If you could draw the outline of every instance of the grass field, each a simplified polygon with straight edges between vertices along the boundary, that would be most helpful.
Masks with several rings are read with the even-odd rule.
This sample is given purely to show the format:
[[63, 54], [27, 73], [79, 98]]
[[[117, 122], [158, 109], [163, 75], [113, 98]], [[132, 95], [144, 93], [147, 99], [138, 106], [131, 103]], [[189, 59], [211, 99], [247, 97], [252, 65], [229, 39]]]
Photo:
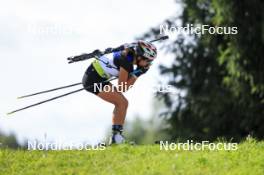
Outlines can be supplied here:
[[26, 175], [29, 174], [47, 175], [58, 174], [96, 174], [132, 174], [130, 175], [139, 174], [165, 175], [174, 174], [191, 174], [195, 175], [200, 174], [202, 175], [207, 174], [246, 174], [244, 175], [255, 174], [264, 175], [264, 142], [258, 142], [254, 140], [250, 140], [239, 144], [237, 151], [211, 151], [207, 150], [201, 151], [168, 151], [162, 150], [161, 152], [159, 145], [148, 145], [140, 146], [124, 145], [109, 147], [102, 151], [45, 151], [34, 151], [22, 150], [0, 149], [0, 175], [7, 174], [7, 175], [16, 174]]

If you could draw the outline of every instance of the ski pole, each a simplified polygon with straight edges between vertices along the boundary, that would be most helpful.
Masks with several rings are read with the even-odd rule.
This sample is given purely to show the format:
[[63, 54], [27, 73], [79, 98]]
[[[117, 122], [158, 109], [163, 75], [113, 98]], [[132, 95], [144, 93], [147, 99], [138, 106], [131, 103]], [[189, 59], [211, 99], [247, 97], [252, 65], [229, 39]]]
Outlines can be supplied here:
[[[121, 51], [125, 49], [125, 47], [123, 44], [122, 46], [115, 48], [108, 48], [103, 51], [97, 50], [96, 50], [92, 52], [87, 54], [85, 53], [80, 55], [67, 58], [69, 62], [68, 62], [69, 64], [72, 63], [85, 60], [96, 57], [96, 56], [99, 57], [103, 55], [118, 51]], [[148, 42], [155, 42], [161, 40], [165, 40], [169, 38], [166, 34], [165, 36], [162, 36]], [[135, 45], [133, 44], [131, 45], [126, 46], [126, 48], [134, 47]]]
[[[62, 97], [68, 96], [68, 95], [76, 93], [80, 91], [84, 90], [84, 88], [82, 88], [80, 89], [66, 93], [67, 94], [64, 94], [48, 99], [34, 104], [18, 109], [7, 113], [7, 115], [10, 115], [17, 112], [27, 109], [32, 107], [37, 106], [41, 104], [49, 102]], [[108, 82], [109, 82], [113, 80], [117, 79], [117, 77], [112, 77], [114, 78], [110, 78], [109, 80], [106, 80], [99, 83]], [[88, 88], [91, 87], [95, 86], [94, 85], [90, 85], [89, 87], [88, 85]]]
[[53, 98], [42, 101], [28, 106], [15, 110], [8, 113], [6, 114], [8, 115], [24, 110], [38, 105], [51, 101], [52, 101], [59, 98], [75, 93], [81, 91], [85, 89], [83, 88], [73, 91], [69, 92], [70, 93], [63, 94], [59, 96], [53, 97]]
[[169, 39], [169, 36], [167, 35], [163, 36], [162, 36], [153, 40], [149, 41], [152, 42], [156, 42], [156, 41]]
[[46, 93], [62, 89], [71, 87], [76, 86], [81, 84], [83, 83], [77, 83], [69, 85], [56, 88], [48, 90], [38, 92], [22, 96], [16, 98], [19, 99], [20, 99], [33, 96]]
[[[104, 54], [110, 53], [116, 51], [122, 50], [124, 49], [122, 46], [114, 49], [110, 48], [106, 49], [103, 53], [99, 53], [101, 52], [99, 50], [95, 50], [95, 51], [89, 54], [84, 54], [77, 56], [68, 58], [69, 61], [70, 59], [69, 63], [73, 63], [74, 62], [83, 60], [96, 57], [95, 58], [99, 59], [100, 54]], [[56, 88], [48, 90], [38, 92], [22, 96], [16, 98], [19, 99], [20, 99], [33, 96], [50, 92], [66, 88], [71, 87], [82, 84], [83, 83], [77, 83], [73, 84]], [[150, 41], [151, 42], [155, 42], [161, 40], [165, 40], [169, 38], [167, 35], [166, 35]]]

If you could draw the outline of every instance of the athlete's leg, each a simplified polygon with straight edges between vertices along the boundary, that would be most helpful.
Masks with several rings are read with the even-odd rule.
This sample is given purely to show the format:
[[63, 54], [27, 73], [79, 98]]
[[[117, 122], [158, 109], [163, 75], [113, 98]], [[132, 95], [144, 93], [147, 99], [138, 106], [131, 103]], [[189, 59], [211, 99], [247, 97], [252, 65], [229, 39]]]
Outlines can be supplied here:
[[122, 136], [123, 126], [125, 119], [127, 109], [128, 105], [128, 101], [127, 100], [122, 93], [117, 91], [111, 83], [110, 85], [110, 89], [107, 90], [107, 93], [106, 91], [102, 91], [97, 94], [97, 96], [106, 101], [111, 103], [115, 106], [113, 111], [112, 124], [113, 124], [112, 127], [113, 134], [110, 140], [110, 144], [116, 143], [117, 144], [123, 143], [124, 141], [124, 137]]
[[114, 106], [112, 121], [113, 125], [123, 125], [125, 120], [127, 108], [128, 108], [128, 101], [122, 93], [117, 91], [112, 84], [109, 84], [109, 88], [111, 89], [107, 89], [107, 92], [103, 91], [100, 92], [96, 95], [98, 96], [102, 99], [113, 104], [115, 107]]

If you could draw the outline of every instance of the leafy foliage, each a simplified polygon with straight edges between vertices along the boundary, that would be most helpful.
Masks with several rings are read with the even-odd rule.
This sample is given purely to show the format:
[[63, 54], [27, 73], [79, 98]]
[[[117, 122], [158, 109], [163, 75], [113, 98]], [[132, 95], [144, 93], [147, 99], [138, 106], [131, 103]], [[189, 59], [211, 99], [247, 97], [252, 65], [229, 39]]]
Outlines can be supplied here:
[[[169, 84], [182, 91], [177, 97], [170, 94], [159, 94], [160, 98], [165, 100], [167, 108], [167, 122], [172, 126], [169, 132], [172, 136], [172, 139], [180, 138], [185, 139], [204, 140], [205, 139], [214, 140], [218, 137], [224, 137], [228, 139], [240, 140], [249, 134], [253, 135], [257, 138], [264, 139], [264, 61], [263, 57], [264, 43], [264, 5], [263, 1], [259, 0], [248, 1], [244, 0], [236, 0], [232, 1], [224, 0], [180, 0], [183, 10], [181, 17], [174, 17], [166, 19], [164, 23], [170, 26], [175, 25], [177, 21], [181, 21], [183, 27], [188, 24], [230, 27], [238, 27], [238, 34], [229, 35], [211, 34], [197, 35], [193, 34], [185, 35], [179, 35], [176, 40], [168, 43], [163, 46], [167, 52], [175, 54], [175, 58], [173, 63], [170, 67], [160, 66], [161, 75], [170, 77]], [[143, 38], [149, 38], [159, 34], [159, 27], [153, 29], [143, 36]]]
[[3, 147], [16, 148], [20, 147], [20, 146], [14, 134], [6, 135], [0, 132], [0, 148]]

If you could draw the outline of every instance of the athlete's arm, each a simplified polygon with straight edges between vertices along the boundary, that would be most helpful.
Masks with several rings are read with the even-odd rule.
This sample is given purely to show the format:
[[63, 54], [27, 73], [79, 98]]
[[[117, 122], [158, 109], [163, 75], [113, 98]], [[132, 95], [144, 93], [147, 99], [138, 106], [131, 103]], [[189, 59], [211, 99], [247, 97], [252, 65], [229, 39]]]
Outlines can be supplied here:
[[120, 85], [126, 83], [128, 81], [129, 73], [122, 67], [120, 67], [119, 75], [118, 80], [118, 85]]
[[121, 86], [123, 91], [124, 91], [124, 92], [128, 90], [130, 86], [134, 84], [137, 78], [133, 76], [129, 76], [128, 72], [123, 68], [121, 66], [120, 69], [118, 81], [118, 86], [119, 84], [118, 88], [119, 87]]
[[[140, 70], [139, 72], [132, 74], [134, 75], [129, 75], [127, 71], [123, 68], [121, 66], [120, 70], [119, 79], [120, 81], [120, 76], [122, 80], [122, 77], [124, 81], [126, 79], [127, 79], [126, 84], [127, 86], [124, 88], [122, 89], [125, 89], [126, 92], [132, 84], [133, 86], [134, 84], [138, 78], [140, 76], [146, 73], [149, 69], [149, 65], [143, 68], [138, 68], [135, 70]], [[121, 68], [122, 70], [122, 74], [121, 76], [121, 73]], [[123, 75], [125, 75], [124, 77], [122, 76]], [[125, 77], [128, 76], [127, 78]]]
[[[119, 72], [118, 83], [119, 87], [121, 86], [123, 90], [123, 91], [127, 91], [128, 90], [130, 86], [134, 84], [136, 80], [136, 77], [132, 76], [130, 76], [128, 71], [123, 67], [121, 65]], [[122, 55], [125, 59], [127, 55], [131, 50], [127, 48], [123, 52], [122, 50]]]

